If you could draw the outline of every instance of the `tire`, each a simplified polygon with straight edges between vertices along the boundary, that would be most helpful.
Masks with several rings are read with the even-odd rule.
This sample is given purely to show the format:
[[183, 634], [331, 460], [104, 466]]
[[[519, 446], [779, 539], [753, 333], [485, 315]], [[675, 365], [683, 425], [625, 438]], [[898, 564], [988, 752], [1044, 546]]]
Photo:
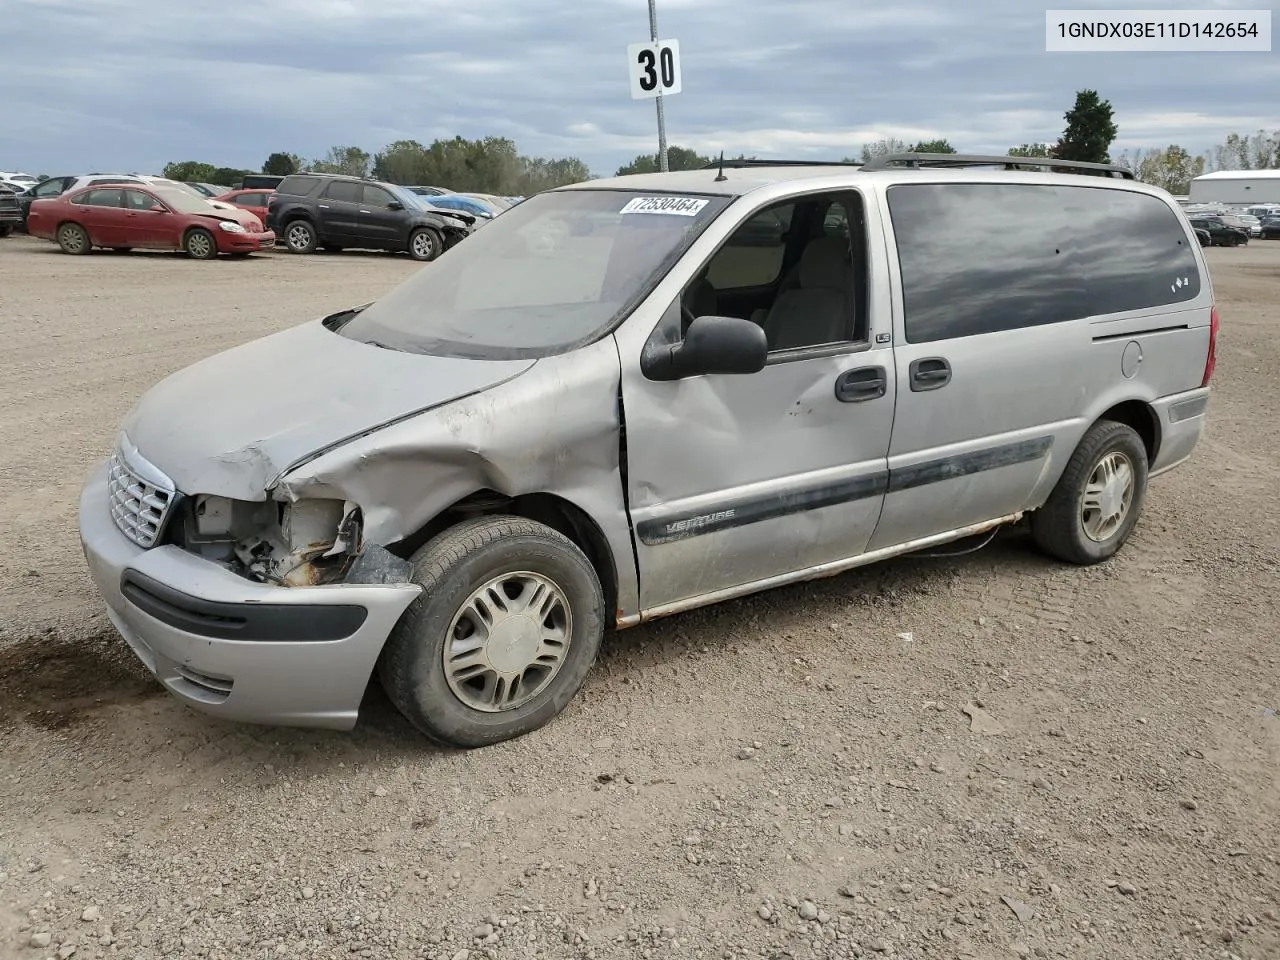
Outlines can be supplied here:
[[0, 227], [0, 238], [6, 238], [10, 236], [14, 233], [15, 227], [13, 224], [2, 224]]
[[57, 229], [56, 238], [62, 252], [72, 255], [84, 255], [89, 253], [92, 248], [90, 238], [83, 227], [75, 223], [64, 223]]
[[[1061, 477], [1045, 504], [1031, 516], [1032, 535], [1040, 549], [1059, 560], [1079, 565], [1100, 563], [1114, 556], [1128, 539], [1140, 516], [1145, 500], [1149, 467], [1145, 445], [1136, 431], [1126, 424], [1102, 419], [1088, 430], [1069, 460]], [[1107, 464], [1117, 468], [1118, 477], [1096, 495], [1104, 508], [1120, 508], [1119, 521], [1103, 522], [1099, 510], [1085, 510], [1085, 497], [1105, 477]], [[1127, 495], [1123, 471], [1124, 466], [1128, 471]]]
[[[379, 660], [378, 671], [383, 687], [400, 712], [426, 737], [445, 746], [472, 749], [519, 737], [547, 724], [564, 709], [581, 688], [597, 655], [605, 624], [605, 602], [600, 582], [589, 560], [569, 539], [549, 527], [518, 517], [478, 517], [450, 528], [423, 546], [413, 557], [414, 580], [424, 588], [394, 628]], [[507, 643], [491, 651], [487, 641], [480, 643], [474, 672], [462, 676], [446, 674], [445, 655], [453, 643], [463, 646], [476, 635], [478, 621], [500, 630]], [[549, 654], [560, 651], [554, 670], [542, 667], [526, 645], [541, 643], [546, 650], [548, 634], [558, 635], [560, 643], [551, 642]], [[519, 615], [522, 601], [542, 600], [548, 613], [540, 620]], [[472, 606], [479, 595], [489, 619], [477, 619]], [[509, 705], [495, 706], [494, 699], [516, 691]], [[513, 658], [505, 664], [490, 661], [491, 652]], [[516, 683], [498, 677], [503, 667]]]
[[412, 259], [422, 262], [430, 262], [437, 258], [444, 249], [443, 240], [439, 233], [431, 228], [419, 228], [410, 235], [408, 247], [408, 252]]
[[286, 225], [284, 234], [285, 244], [289, 252], [297, 254], [309, 254], [315, 252], [318, 242], [316, 231], [312, 224], [308, 221], [299, 219], [291, 222]]
[[195, 228], [187, 232], [183, 239], [183, 248], [187, 255], [193, 259], [200, 260], [211, 260], [216, 258], [218, 254], [216, 239], [210, 231], [202, 228]]

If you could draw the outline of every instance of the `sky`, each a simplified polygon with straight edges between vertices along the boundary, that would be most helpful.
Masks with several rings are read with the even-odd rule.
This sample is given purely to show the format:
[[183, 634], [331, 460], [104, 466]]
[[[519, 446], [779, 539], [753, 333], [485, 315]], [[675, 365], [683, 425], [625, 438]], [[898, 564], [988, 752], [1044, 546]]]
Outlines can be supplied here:
[[[372, 152], [397, 139], [505, 136], [525, 155], [580, 158], [601, 175], [657, 147], [655, 105], [630, 98], [626, 46], [650, 39], [646, 0], [1, 0], [0, 39], [0, 170], [54, 175], [98, 171], [158, 172], [169, 161], [190, 159], [256, 170], [273, 150], [318, 160], [332, 145], [356, 145]], [[1112, 103], [1120, 132], [1112, 152], [1179, 144], [1199, 154], [1230, 134], [1280, 129], [1280, 53], [1045, 53], [1045, 7], [1020, 0], [902, 0], [878, 4], [848, 0], [657, 0], [658, 33], [680, 43], [684, 91], [665, 100], [668, 141], [706, 153], [804, 159], [839, 159], [880, 138], [946, 138], [962, 152], [1002, 152], [1017, 143], [1056, 140], [1078, 89], [1093, 88]], [[1161, 8], [1264, 9], [1265, 3], [1203, 0], [1183, 5], [1164, 0]], [[1071, 4], [1080, 9], [1152, 7], [1131, 1]]]

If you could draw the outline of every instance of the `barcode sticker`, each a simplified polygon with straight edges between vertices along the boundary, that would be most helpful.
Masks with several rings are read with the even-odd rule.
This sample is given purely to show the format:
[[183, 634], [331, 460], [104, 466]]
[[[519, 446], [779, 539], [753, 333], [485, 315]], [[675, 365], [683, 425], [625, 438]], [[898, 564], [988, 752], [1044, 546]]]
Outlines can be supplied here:
[[708, 204], [709, 200], [684, 197], [669, 197], [637, 197], [629, 201], [619, 213], [624, 214], [640, 213], [674, 215], [691, 217], [695, 216]]

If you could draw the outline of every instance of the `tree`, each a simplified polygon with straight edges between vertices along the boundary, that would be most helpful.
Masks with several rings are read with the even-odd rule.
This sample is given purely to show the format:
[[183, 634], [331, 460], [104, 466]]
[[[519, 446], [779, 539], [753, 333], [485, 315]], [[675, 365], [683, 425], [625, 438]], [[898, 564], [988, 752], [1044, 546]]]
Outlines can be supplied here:
[[952, 147], [946, 139], [941, 138], [932, 140], [923, 140], [918, 142], [910, 148], [910, 152], [919, 153], [928, 153], [957, 154], [956, 149]]
[[216, 168], [211, 164], [190, 160], [166, 164], [162, 171], [163, 177], [182, 182], [214, 182], [212, 178]]
[[1051, 145], [1046, 143], [1023, 143], [1025, 144], [1009, 148], [1007, 156], [1047, 158], [1051, 157]]
[[284, 152], [272, 152], [262, 166], [262, 174], [278, 176], [287, 176], [297, 173], [301, 167], [301, 160], [297, 155]]
[[[865, 163], [875, 158], [891, 154], [909, 152], [905, 142], [894, 138], [885, 138], [862, 146], [860, 150], [861, 162]], [[846, 158], [846, 162], [851, 162], [853, 158]]]
[[401, 140], [388, 145], [375, 154], [372, 175], [378, 179], [404, 185], [431, 185], [431, 181], [426, 169], [428, 162], [427, 148], [415, 140]]
[[323, 160], [312, 163], [310, 168], [313, 172], [337, 174], [360, 177], [368, 176], [371, 158], [370, 154], [357, 146], [335, 146], [330, 148]]
[[[700, 155], [694, 150], [678, 146], [668, 146], [668, 169], [672, 171], [701, 169], [712, 163], [712, 158]], [[621, 176], [636, 174], [658, 172], [660, 168], [660, 158], [658, 153], [636, 156], [631, 163], [619, 168], [616, 175]]]
[[1260, 130], [1252, 136], [1241, 136], [1234, 132], [1228, 135], [1225, 142], [1212, 148], [1208, 156], [1209, 166], [1215, 170], [1235, 170], [1274, 169], [1280, 166], [1280, 130], [1270, 133]]
[[255, 171], [236, 168], [228, 168], [221, 167], [213, 169], [211, 175], [203, 182], [231, 187], [238, 187], [245, 175], [253, 175]]
[[1139, 179], [1143, 182], [1161, 187], [1173, 194], [1185, 196], [1190, 192], [1190, 181], [1204, 172], [1205, 157], [1192, 157], [1184, 147], [1171, 145], [1162, 150], [1151, 150], [1136, 157], [1136, 163], [1131, 165]]
[[1053, 156], [1059, 159], [1081, 162], [1107, 163], [1110, 159], [1108, 151], [1119, 130], [1113, 119], [1113, 110], [1109, 101], [1101, 100], [1096, 90], [1078, 90], [1075, 106], [1064, 114], [1066, 126], [1053, 151]]

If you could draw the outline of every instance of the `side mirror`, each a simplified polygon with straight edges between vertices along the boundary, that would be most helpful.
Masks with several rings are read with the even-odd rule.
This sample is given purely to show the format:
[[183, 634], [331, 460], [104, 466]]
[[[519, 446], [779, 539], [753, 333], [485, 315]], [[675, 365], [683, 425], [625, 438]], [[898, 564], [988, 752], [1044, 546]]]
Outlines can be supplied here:
[[387, 209], [394, 210], [404, 210], [404, 204], [397, 200], [390, 200], [387, 205]]
[[158, 213], [164, 213], [168, 212], [166, 207], [158, 203], [149, 207], [149, 212]]
[[741, 318], [717, 316], [701, 316], [692, 321], [682, 342], [662, 347], [645, 357], [644, 372], [651, 380], [671, 380], [710, 374], [749, 374], [758, 372], [766, 365], [768, 350], [767, 335], [758, 324]]

